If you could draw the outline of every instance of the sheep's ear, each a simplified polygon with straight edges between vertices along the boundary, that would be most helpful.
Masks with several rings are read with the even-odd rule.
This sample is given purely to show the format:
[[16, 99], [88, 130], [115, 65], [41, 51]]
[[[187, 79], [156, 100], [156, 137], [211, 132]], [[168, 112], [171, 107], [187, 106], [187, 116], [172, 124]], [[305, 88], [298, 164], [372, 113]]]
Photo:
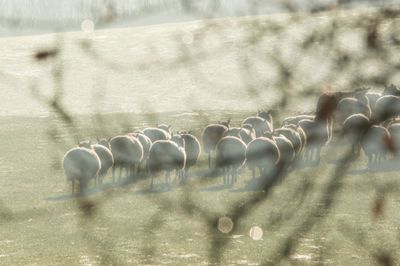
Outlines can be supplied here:
[[175, 136], [174, 135], [173, 131], [172, 133], [171, 131], [171, 137]]
[[107, 140], [107, 142], [110, 142], [111, 138], [110, 136]]

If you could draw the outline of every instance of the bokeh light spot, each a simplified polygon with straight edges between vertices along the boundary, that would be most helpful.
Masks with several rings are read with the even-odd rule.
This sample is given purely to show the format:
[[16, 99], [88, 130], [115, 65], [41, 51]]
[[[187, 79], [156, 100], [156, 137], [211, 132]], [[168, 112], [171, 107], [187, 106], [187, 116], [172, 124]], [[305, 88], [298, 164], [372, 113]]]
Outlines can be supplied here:
[[223, 217], [219, 218], [218, 223], [218, 230], [226, 234], [230, 232], [233, 228], [234, 224], [231, 218], [224, 216], [226, 217]]

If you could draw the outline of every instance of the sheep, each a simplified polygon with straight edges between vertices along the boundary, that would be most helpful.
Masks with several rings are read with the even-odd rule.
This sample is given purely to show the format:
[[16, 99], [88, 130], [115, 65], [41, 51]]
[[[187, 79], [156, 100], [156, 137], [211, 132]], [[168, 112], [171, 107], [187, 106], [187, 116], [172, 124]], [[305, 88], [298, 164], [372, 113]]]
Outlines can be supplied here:
[[168, 133], [170, 135], [172, 134], [171, 130], [169, 129], [171, 129], [171, 125], [161, 124], [157, 126], [157, 128], [162, 129]]
[[143, 134], [147, 136], [152, 142], [153, 144], [155, 141], [162, 140], [169, 140], [171, 137], [170, 133], [160, 128], [147, 128], [143, 130]]
[[97, 144], [101, 145], [105, 147], [110, 150], [111, 150], [110, 144], [109, 143], [111, 139], [111, 138], [106, 139], [104, 138], [101, 139], [97, 138]]
[[246, 163], [248, 167], [252, 170], [252, 176], [255, 180], [255, 168], [259, 168], [260, 176], [269, 178], [275, 175], [276, 171], [276, 167], [280, 160], [280, 152], [278, 147], [276, 143], [272, 140], [268, 138], [264, 137], [259, 137], [250, 142], [246, 149]]
[[316, 116], [318, 121], [321, 118], [330, 118], [334, 115], [333, 114], [336, 109], [339, 102], [341, 100], [348, 97], [353, 97], [358, 93], [369, 90], [366, 88], [357, 88], [356, 90], [347, 92], [340, 91], [338, 92], [326, 92], [320, 95], [317, 102], [316, 111]]
[[[187, 182], [186, 181], [188, 177], [188, 172], [190, 168], [196, 164], [200, 156], [201, 150], [201, 146], [199, 141], [194, 135], [184, 132], [180, 132], [179, 135], [183, 140], [185, 145], [184, 144], [184, 148], [186, 155], [186, 162], [184, 171], [184, 178], [183, 182]], [[173, 141], [175, 140], [174, 135], [171, 140]]]
[[400, 157], [400, 123], [392, 123], [388, 128], [389, 133], [390, 135], [390, 139], [388, 147], [394, 154], [396, 157]]
[[287, 171], [291, 166], [295, 158], [295, 150], [292, 143], [289, 139], [282, 135], [280, 135], [276, 137], [274, 135], [273, 139], [277, 146], [279, 150], [280, 154], [279, 160], [277, 165], [279, 171]]
[[282, 127], [284, 127], [290, 124], [295, 125], [297, 126], [299, 121], [303, 120], [304, 119], [308, 119], [312, 120], [316, 117], [313, 115], [308, 115], [302, 114], [304, 115], [291, 116], [284, 119], [283, 119], [282, 123]]
[[242, 123], [242, 125], [249, 124], [254, 128], [256, 135], [256, 137], [261, 137], [264, 133], [265, 132], [272, 132], [273, 130], [273, 122], [271, 114], [271, 111], [258, 111], [258, 112], [257, 116], [252, 116], [245, 119]]
[[175, 170], [179, 172], [180, 171], [184, 170], [186, 163], [186, 154], [184, 148], [179, 146], [174, 142], [170, 140], [158, 140], [151, 145], [149, 156], [149, 168], [151, 175], [151, 190], [153, 187], [154, 179], [154, 175], [162, 171], [166, 171], [166, 184], [169, 184], [169, 179], [170, 171]]
[[102, 145], [98, 144], [94, 144], [93, 147], [94, 150], [99, 157], [101, 161], [101, 167], [98, 176], [98, 183], [101, 184], [103, 183], [103, 179], [107, 174], [108, 170], [112, 167], [114, 163], [114, 159], [111, 151], [107, 148]]
[[385, 86], [385, 87], [382, 94], [385, 95], [400, 96], [400, 88], [393, 84], [388, 85], [390, 86]]
[[363, 114], [369, 118], [370, 116], [371, 118], [371, 110], [369, 106], [369, 102], [367, 97], [366, 99], [365, 94], [363, 96], [366, 100], [364, 102], [356, 98], [348, 97], [349, 98], [344, 98], [340, 100], [337, 106], [336, 114], [338, 122], [341, 124], [343, 123], [345, 119], [354, 114], [360, 113]]
[[373, 165], [386, 158], [386, 153], [390, 138], [390, 133], [385, 127], [373, 125], [366, 131], [361, 141], [361, 146], [364, 152], [368, 158], [368, 167], [369, 169], [373, 167]]
[[[299, 126], [305, 134], [306, 138], [306, 148], [304, 157], [306, 161], [312, 162], [313, 161], [318, 165], [320, 161], [320, 154], [322, 147], [328, 145], [331, 140], [332, 136], [332, 127], [331, 120], [328, 119], [324, 120], [316, 120], [317, 116], [314, 120], [305, 119], [300, 121]], [[314, 151], [315, 153], [315, 160], [314, 157]]]
[[147, 175], [148, 171], [148, 160], [150, 148], [152, 144], [152, 143], [151, 139], [142, 133], [140, 132], [135, 132], [133, 133], [129, 133], [128, 135], [132, 136], [138, 139], [143, 149], [143, 157], [142, 162], [144, 165], [144, 170]]
[[243, 140], [246, 144], [246, 145], [256, 138], [256, 136], [254, 128], [249, 124], [245, 124], [241, 126], [243, 127], [238, 128], [240, 127], [229, 128], [228, 133], [227, 131], [227, 136], [232, 136], [237, 137]]
[[370, 110], [371, 108], [371, 114], [375, 112], [375, 108], [377, 100], [381, 97], [382, 97], [382, 95], [381, 93], [373, 92], [369, 92], [364, 95], [368, 98], [368, 99]]
[[342, 130], [342, 134], [347, 141], [351, 144], [351, 154], [353, 159], [357, 158], [360, 153], [361, 144], [360, 142], [370, 127], [370, 120], [365, 115], [361, 114], [354, 114], [347, 118], [343, 123]]
[[75, 186], [75, 181], [78, 181], [80, 185], [80, 194], [84, 194], [88, 188], [88, 184], [91, 179], [97, 180], [97, 176], [101, 168], [101, 162], [99, 157], [94, 150], [81, 147], [77, 147], [71, 149], [67, 151], [63, 158], [62, 163], [65, 175], [67, 180], [72, 182], [72, 194], [74, 194]]
[[79, 143], [79, 147], [83, 147], [85, 148], [94, 150], [100, 159], [101, 163], [101, 167], [97, 177], [96, 184], [101, 184], [103, 183], [103, 179], [106, 175], [109, 169], [113, 166], [114, 162], [113, 156], [110, 150], [105, 145], [104, 147], [105, 143], [103, 139], [103, 145], [98, 144], [100, 143], [95, 144], [91, 144], [91, 141], [87, 142], [81, 142]]
[[391, 118], [395, 117], [400, 115], [400, 97], [395, 96], [391, 95], [385, 95], [378, 99], [375, 106], [375, 111], [372, 118], [374, 122], [380, 123]]
[[246, 144], [240, 139], [236, 137], [226, 136], [221, 139], [218, 143], [216, 147], [216, 169], [222, 169], [223, 173], [223, 183], [226, 184], [231, 184], [231, 185], [237, 181], [238, 169], [244, 165], [246, 158]]
[[283, 127], [281, 128], [275, 129], [274, 134], [278, 136], [281, 135], [287, 138], [291, 143], [295, 151], [296, 157], [301, 151], [303, 146], [301, 137], [298, 131], [292, 128], [287, 128]]
[[217, 124], [211, 124], [207, 126], [206, 127], [203, 131], [202, 134], [202, 139], [204, 151], [208, 156], [208, 165], [211, 170], [211, 154], [215, 149], [217, 144], [226, 134], [228, 132], [230, 119], [228, 121], [225, 126], [223, 123]]
[[122, 172], [124, 168], [128, 177], [132, 178], [135, 176], [138, 166], [141, 162], [143, 158], [143, 148], [139, 140], [134, 137], [126, 135], [121, 135], [114, 137], [110, 140], [111, 151], [113, 155], [114, 159], [113, 175], [113, 183], [115, 182], [116, 174], [116, 170], [119, 169], [120, 171], [119, 176], [119, 180], [122, 176]]

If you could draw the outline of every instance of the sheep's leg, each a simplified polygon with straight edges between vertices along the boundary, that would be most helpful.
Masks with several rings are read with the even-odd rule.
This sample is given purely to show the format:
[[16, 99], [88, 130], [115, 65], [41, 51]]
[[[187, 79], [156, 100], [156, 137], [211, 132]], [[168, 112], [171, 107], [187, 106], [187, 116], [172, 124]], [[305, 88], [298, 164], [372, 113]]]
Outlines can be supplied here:
[[322, 147], [317, 147], [316, 150], [316, 163], [319, 164], [320, 162], [320, 155]]
[[228, 170], [229, 180], [229, 184], [232, 185], [233, 183], [233, 168], [231, 165]]
[[255, 168], [252, 168], [252, 177], [254, 181], [255, 178]]
[[370, 169], [372, 168], [372, 163], [373, 159], [371, 154], [368, 154], [368, 161], [367, 168]]
[[180, 170], [177, 169], [175, 172], [175, 179], [173, 183], [175, 183], [179, 185], [180, 183], [181, 185], [181, 174]]
[[150, 189], [152, 190], [153, 189], [154, 175], [152, 175], [151, 178], [151, 182]]
[[188, 169], [184, 169], [184, 183], [186, 184], [188, 180], [189, 174]]
[[306, 162], [310, 160], [310, 147], [306, 147], [306, 149], [305, 153], [304, 158]]
[[227, 172], [228, 170], [224, 167], [222, 171], [223, 171], [223, 181], [224, 185], [226, 185], [228, 181]]
[[310, 162], [314, 161], [315, 155], [316, 147], [313, 145], [311, 149], [310, 158]]
[[210, 170], [211, 168], [211, 153], [212, 152], [208, 153], [208, 164]]
[[123, 171], [125, 167], [122, 165], [119, 167], [119, 173], [117, 181], [118, 179], [118, 181], [121, 180], [123, 173]]
[[116, 166], [114, 165], [112, 169], [112, 183], [115, 183], [115, 178], [116, 170]]
[[167, 186], [169, 183], [170, 175], [170, 171], [166, 171], [166, 182]]
[[80, 183], [80, 195], [84, 195], [87, 191], [88, 187], [88, 181], [86, 180], [81, 180]]
[[75, 190], [75, 179], [72, 178], [72, 196], [74, 194]]
[[238, 170], [236, 168], [234, 171], [234, 183], [238, 182], [237, 181], [238, 174]]

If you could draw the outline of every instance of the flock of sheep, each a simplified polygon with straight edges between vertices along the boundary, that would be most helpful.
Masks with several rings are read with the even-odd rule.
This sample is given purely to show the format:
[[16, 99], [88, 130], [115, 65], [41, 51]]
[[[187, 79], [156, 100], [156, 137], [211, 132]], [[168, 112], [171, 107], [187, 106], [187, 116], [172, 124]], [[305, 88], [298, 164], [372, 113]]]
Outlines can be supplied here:
[[[208, 156], [208, 166], [212, 169], [218, 169], [222, 175], [224, 184], [236, 183], [240, 167], [246, 166], [251, 170], [254, 179], [258, 169], [260, 178], [271, 179], [278, 173], [293, 170], [299, 161], [315, 164], [319, 163], [321, 149], [331, 142], [334, 132], [338, 132], [337, 136], [351, 144], [353, 158], [358, 158], [362, 149], [368, 158], [368, 169], [373, 168], [379, 162], [385, 159], [389, 151], [395, 158], [400, 152], [400, 89], [394, 85], [386, 86], [382, 93], [372, 92], [364, 88], [344, 92], [324, 93], [319, 97], [314, 115], [297, 115], [283, 119], [280, 128], [274, 128], [271, 111], [259, 111], [257, 115], [244, 119], [239, 127], [230, 127], [230, 121], [212, 124], [205, 127], [201, 137], [203, 150]], [[63, 158], [63, 167], [67, 180], [72, 182], [72, 193], [74, 193], [75, 182], [79, 182], [81, 193], [86, 190], [90, 181], [94, 179], [96, 186], [111, 168], [113, 181], [124, 177], [128, 180], [134, 180], [141, 172], [151, 177], [152, 188], [154, 176], [161, 171], [166, 171], [166, 182], [169, 182], [170, 172], [174, 170], [180, 183], [184, 183], [188, 177], [188, 170], [198, 162], [201, 151], [200, 141], [193, 135], [187, 132], [171, 133], [169, 125], [160, 126], [97, 141], [97, 145], [88, 141], [79, 143], [79, 146], [68, 151]]]

